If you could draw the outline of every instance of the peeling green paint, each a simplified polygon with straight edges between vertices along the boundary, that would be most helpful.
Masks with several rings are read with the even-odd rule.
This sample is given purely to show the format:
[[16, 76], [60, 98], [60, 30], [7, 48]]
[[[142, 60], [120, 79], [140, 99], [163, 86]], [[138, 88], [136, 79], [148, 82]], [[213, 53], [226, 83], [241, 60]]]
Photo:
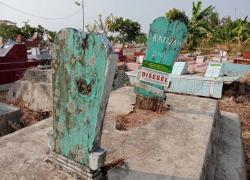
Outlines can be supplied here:
[[[183, 22], [177, 21], [171, 22], [165, 17], [156, 18], [150, 26], [150, 29], [148, 38], [146, 56], [141, 68], [145, 67], [153, 70], [160, 71], [166, 73], [171, 73], [172, 71], [173, 65], [179, 54], [187, 35], [187, 28]], [[147, 98], [152, 98], [154, 97], [160, 100], [164, 100], [166, 96], [160, 96], [153, 93], [143, 88], [139, 87], [135, 87], [135, 93], [143, 96]], [[140, 82], [154, 87], [159, 89], [163, 91], [164, 87], [160, 85], [155, 84], [148, 82], [142, 81]]]
[[177, 21], [171, 22], [165, 17], [160, 17], [156, 19], [155, 19], [152, 24], [151, 23], [147, 46], [148, 45], [146, 56], [145, 60], [146, 59], [147, 61], [157, 63], [168, 66], [173, 67], [174, 62], [179, 54], [185, 40], [187, 33], [187, 28], [183, 22]]
[[54, 149], [55, 152], [88, 167], [90, 153], [96, 150], [100, 145], [102, 122], [104, 118], [106, 107], [114, 76], [116, 65], [116, 60], [112, 54], [112, 47], [109, 41], [103, 35], [81, 33], [73, 29], [64, 29], [57, 35], [52, 53], [53, 98], [53, 127]]

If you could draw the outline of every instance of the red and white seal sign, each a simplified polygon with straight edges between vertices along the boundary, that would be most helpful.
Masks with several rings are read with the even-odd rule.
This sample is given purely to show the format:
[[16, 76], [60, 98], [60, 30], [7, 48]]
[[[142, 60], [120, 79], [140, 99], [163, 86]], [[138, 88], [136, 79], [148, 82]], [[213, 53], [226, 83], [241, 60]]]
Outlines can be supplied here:
[[169, 74], [159, 71], [154, 70], [152, 69], [144, 68], [144, 66], [141, 70], [140, 76], [139, 79], [141, 81], [153, 83], [159, 85], [166, 86], [168, 82], [169, 78]]

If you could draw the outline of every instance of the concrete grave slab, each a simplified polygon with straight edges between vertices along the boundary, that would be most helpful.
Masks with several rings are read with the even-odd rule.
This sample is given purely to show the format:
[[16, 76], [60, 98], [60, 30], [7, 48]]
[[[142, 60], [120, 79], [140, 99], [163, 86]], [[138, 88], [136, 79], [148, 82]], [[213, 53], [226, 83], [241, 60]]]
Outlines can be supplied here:
[[62, 179], [72, 179], [71, 177], [61, 172], [56, 170], [53, 166], [45, 162], [47, 160], [48, 156], [47, 137], [46, 133], [52, 128], [52, 123], [51, 119], [47, 119], [36, 124], [18, 131], [12, 134], [0, 138], [0, 167], [1, 179], [10, 179], [17, 180], [19, 179], [32, 180], [36, 179], [37, 180], [51, 179], [52, 177], [57, 180]]
[[53, 110], [52, 109], [52, 85], [51, 83], [43, 82], [34, 82], [26, 80], [21, 80], [23, 81], [16, 81], [13, 85], [9, 90], [8, 93], [7, 98], [9, 102], [14, 103], [20, 100], [24, 102], [25, 106], [34, 111], [39, 111], [44, 112]]
[[1, 84], [0, 87], [0, 92], [5, 92], [9, 90], [13, 84], [14, 83], [9, 83], [5, 84]]
[[222, 97], [222, 93], [224, 80], [221, 76], [221, 78], [212, 78], [204, 77], [193, 75], [171, 75], [170, 78], [170, 84], [166, 89], [166, 91], [172, 93], [187, 94], [191, 95], [207, 97], [220, 98]]
[[172, 106], [165, 116], [158, 119], [154, 119], [153, 122], [144, 127], [140, 127], [126, 132], [115, 130], [115, 122], [116, 116], [129, 113], [133, 109], [132, 105], [136, 99], [132, 88], [127, 87], [114, 92], [110, 98], [103, 134], [102, 146], [108, 150], [108, 161], [119, 158], [125, 158], [125, 166], [117, 168], [109, 172], [109, 179], [122, 179], [126, 180], [135, 179], [139, 180], [142, 179], [146, 180], [159, 179], [179, 179], [183, 180], [196, 179], [213, 179], [215, 172], [215, 166], [216, 156], [214, 152], [216, 151], [216, 141], [219, 135], [218, 121], [220, 117], [217, 105], [217, 101], [210, 99], [179, 95], [169, 94], [167, 102]]
[[33, 68], [26, 71], [22, 79], [13, 83], [11, 87], [9, 88], [7, 98], [9, 102], [14, 103], [20, 100], [25, 104], [25, 106], [34, 111], [42, 111], [40, 112], [52, 111], [52, 86], [51, 82], [52, 82], [51, 70], [42, 70], [37, 68]]
[[2, 136], [13, 132], [17, 129], [21, 128], [20, 125], [20, 120], [21, 116], [20, 109], [16, 107], [12, 106], [2, 103], [0, 103], [0, 136]]
[[246, 174], [245, 159], [243, 149], [241, 134], [241, 127], [240, 122], [239, 115], [223, 111], [221, 111], [221, 116], [222, 116], [220, 121], [221, 131], [221, 135], [219, 139], [219, 144], [217, 154], [218, 152], [218, 159], [216, 167], [216, 180], [223, 180], [221, 179], [230, 180], [245, 180], [247, 179]]
[[[228, 136], [222, 141], [230, 143], [229, 137], [237, 138], [229, 153], [239, 153], [242, 147], [239, 135], [240, 129], [239, 125], [229, 123], [225, 126], [221, 125], [220, 120], [220, 114], [217, 105], [217, 101], [211, 99], [180, 95], [168, 94], [168, 102], [171, 106], [165, 117], [158, 119], [143, 127], [138, 127], [129, 131], [119, 131], [114, 128], [117, 115], [127, 114], [128, 112], [132, 111], [135, 98], [132, 87], [125, 87], [112, 92], [110, 97], [103, 128], [102, 147], [107, 148], [107, 163], [120, 158], [125, 158], [125, 165], [121, 167], [111, 170], [108, 174], [110, 180], [116, 179], [156, 180], [167, 179], [178, 180], [212, 179], [218, 175], [215, 172], [217, 161], [221, 164], [224, 171], [232, 173], [244, 172], [243, 165], [242, 156], [237, 155], [233, 155], [234, 158], [226, 158], [217, 153], [221, 150], [217, 142], [220, 132], [229, 132], [225, 127], [229, 127], [230, 131], [234, 128], [236, 133], [229, 133], [233, 136]], [[56, 170], [52, 165], [45, 162], [48, 157], [48, 141], [47, 134], [52, 128], [52, 120], [48, 119], [34, 125], [1, 138], [0, 139], [0, 169], [1, 179], [73, 179], [68, 175]], [[230, 168], [224, 167], [225, 163], [232, 164], [233, 172]], [[224, 163], [221, 163], [220, 159], [225, 159]], [[235, 152], [233, 148], [239, 148]], [[237, 162], [234, 166], [235, 160]], [[225, 115], [223, 111], [222, 115]], [[218, 157], [219, 155], [223, 158]]]
[[52, 83], [52, 80], [51, 69], [44, 69], [32, 68], [30, 69], [29, 69], [25, 72], [22, 80], [25, 80], [33, 82], [41, 82]]

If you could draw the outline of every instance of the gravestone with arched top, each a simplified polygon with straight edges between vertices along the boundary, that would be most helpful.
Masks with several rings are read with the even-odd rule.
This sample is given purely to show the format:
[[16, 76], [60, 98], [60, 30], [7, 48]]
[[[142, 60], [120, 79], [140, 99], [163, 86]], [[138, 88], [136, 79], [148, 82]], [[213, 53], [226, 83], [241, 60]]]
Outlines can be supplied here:
[[164, 91], [164, 87], [167, 86], [169, 79], [169, 75], [172, 71], [173, 65], [178, 56], [187, 36], [187, 27], [183, 22], [179, 21], [175, 21], [171, 22], [165, 17], [160, 17], [156, 19], [151, 23], [148, 38], [146, 56], [143, 62], [141, 70], [139, 77], [139, 83], [135, 88], [135, 92], [137, 95], [136, 101], [135, 108], [150, 110], [158, 112], [162, 111], [163, 105], [166, 99], [166, 96]]
[[51, 158], [55, 164], [59, 166], [73, 174], [77, 177], [88, 179], [96, 179], [101, 165], [104, 160], [105, 155], [105, 151], [100, 148], [101, 132], [107, 104], [113, 81], [116, 67], [116, 58], [112, 53], [112, 47], [107, 38], [101, 35], [82, 33], [73, 29], [63, 29], [57, 36], [52, 54], [53, 60], [52, 66], [53, 88], [53, 141], [52, 154]]

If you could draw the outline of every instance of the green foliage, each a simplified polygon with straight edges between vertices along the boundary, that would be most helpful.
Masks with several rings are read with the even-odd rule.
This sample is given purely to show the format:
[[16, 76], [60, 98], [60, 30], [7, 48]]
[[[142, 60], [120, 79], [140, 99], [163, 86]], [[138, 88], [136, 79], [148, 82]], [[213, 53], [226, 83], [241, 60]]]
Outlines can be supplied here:
[[50, 38], [51, 43], [52, 41], [53, 43], [56, 36], [57, 32], [53, 31], [48, 31], [48, 34]]
[[188, 28], [188, 38], [186, 46], [189, 50], [193, 50], [198, 47], [212, 47], [217, 46], [230, 51], [231, 49], [236, 47], [240, 50], [250, 50], [250, 23], [247, 19], [249, 18], [233, 20], [232, 21], [231, 17], [225, 17], [220, 19], [218, 12], [214, 12], [214, 7], [210, 6], [206, 7], [207, 8], [202, 8], [202, 1], [196, 1], [198, 2], [193, 2], [192, 15], [190, 19], [188, 19], [184, 11], [179, 10], [174, 8], [166, 13], [166, 16], [171, 20], [180, 20], [187, 24]]
[[5, 39], [15, 39], [17, 34], [21, 34], [21, 29], [16, 26], [12, 25], [0, 24], [0, 36], [4, 38]]
[[24, 26], [22, 27], [21, 28], [21, 34], [26, 37], [28, 38], [32, 37], [35, 32], [36, 32], [36, 28], [32, 27], [27, 23], [29, 22], [24, 22]]
[[232, 43], [233, 45], [237, 45], [241, 48], [238, 50], [243, 50], [249, 48], [250, 30], [250, 22], [247, 21], [247, 17], [244, 19], [238, 19], [234, 21], [229, 17], [228, 17], [221, 19], [220, 23], [215, 29], [210, 40], [209, 41], [209, 45], [220, 45], [224, 44], [225, 45], [227, 50], [230, 50]]
[[182, 11], [181, 11], [175, 8], [174, 8], [170, 10], [165, 14], [167, 18], [171, 21], [173, 21], [178, 20], [184, 22], [187, 26], [189, 22], [188, 16], [184, 13], [186, 12]]
[[203, 38], [207, 38], [209, 36], [207, 36], [209, 32], [212, 32], [212, 29], [209, 23], [209, 18], [213, 15], [213, 11], [214, 7], [210, 6], [209, 6], [204, 9], [202, 9], [202, 3], [203, 2], [199, 1], [196, 3], [193, 2], [192, 15], [192, 17], [190, 21], [189, 20], [188, 29], [189, 33], [188, 38], [188, 43], [189, 49], [194, 49], [199, 45]]
[[217, 12], [212, 12], [210, 16], [208, 18], [208, 22], [210, 26], [210, 29], [212, 29], [216, 27], [220, 24], [219, 13]]
[[233, 34], [236, 36], [234, 37], [238, 43], [241, 43], [245, 41], [249, 36], [249, 31], [250, 33], [249, 27], [249, 23], [247, 21], [247, 16], [244, 20], [240, 19], [236, 19], [238, 20], [234, 21], [233, 26]]
[[147, 35], [144, 33], [139, 33], [139, 34], [136, 38], [135, 42], [141, 44], [146, 44], [147, 42]]
[[56, 33], [45, 29], [45, 28], [40, 25], [37, 26], [39, 27], [33, 27], [28, 24], [28, 22], [24, 22], [24, 26], [20, 28], [16, 26], [12, 25], [8, 25], [4, 24], [5, 23], [0, 24], [0, 36], [7, 40], [9, 39], [14, 40], [16, 39], [17, 35], [21, 35], [25, 37], [26, 38], [30, 38], [35, 34], [33, 33], [37, 32], [41, 38], [44, 34], [44, 33], [48, 33], [51, 38], [51, 40], [52, 42], [54, 38]]
[[108, 23], [108, 28], [110, 32], [115, 33], [118, 35], [116, 36], [123, 44], [127, 42], [131, 42], [136, 40], [137, 36], [141, 35], [140, 34], [140, 24], [137, 22], [133, 21], [129, 19], [124, 19], [121, 17], [114, 17], [114, 18], [109, 20]]
[[217, 26], [219, 23], [219, 17], [218, 13], [214, 12], [214, 8], [211, 6], [209, 6], [203, 9], [202, 6], [202, 2], [200, 1], [195, 2], [197, 3], [193, 2], [192, 12], [192, 16], [190, 20], [188, 18], [184, 11], [180, 11], [180, 10], [174, 8], [169, 11], [165, 14], [171, 21], [178, 20], [182, 21], [186, 24], [188, 28], [188, 32], [187, 47], [192, 50], [199, 46], [204, 39], [209, 37], [213, 30], [213, 26]]
[[218, 44], [226, 43], [228, 46], [234, 36], [232, 29], [233, 29], [233, 22], [230, 17], [226, 18], [223, 18], [220, 25], [217, 26], [214, 31], [210, 40], [209, 39], [209, 43], [213, 45]]
[[97, 33], [107, 35], [108, 39], [114, 42], [122, 42], [123, 44], [128, 43], [134, 41], [138, 43], [146, 43], [147, 39], [145, 34], [140, 32], [140, 24], [137, 22], [133, 21], [129, 19], [124, 19], [121, 17], [114, 17], [113, 14], [112, 14], [103, 19], [102, 15], [99, 15], [97, 21], [96, 19], [92, 25], [87, 25], [86, 28], [89, 33]]

